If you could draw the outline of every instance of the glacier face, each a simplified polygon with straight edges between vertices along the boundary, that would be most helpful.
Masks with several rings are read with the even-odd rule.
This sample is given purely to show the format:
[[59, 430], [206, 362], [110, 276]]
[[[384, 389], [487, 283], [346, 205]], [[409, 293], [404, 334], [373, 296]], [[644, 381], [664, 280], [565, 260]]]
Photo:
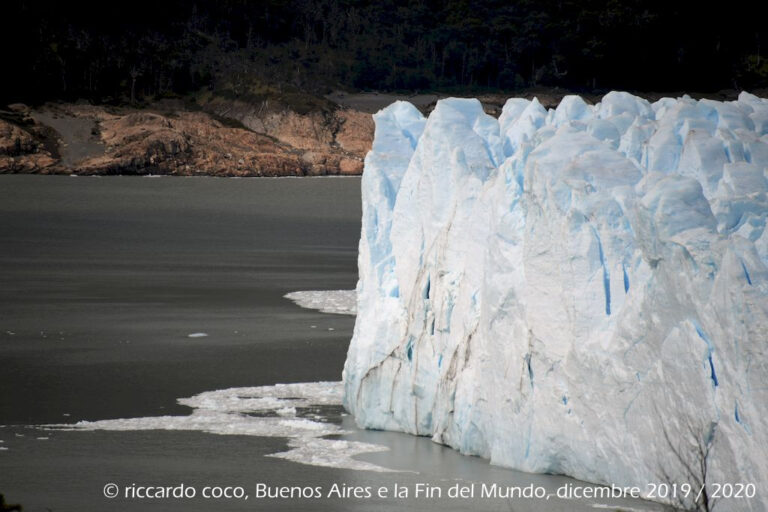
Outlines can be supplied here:
[[[653, 103], [623, 92], [610, 92], [595, 106], [576, 96], [565, 97], [556, 109], [546, 110], [537, 100], [509, 99], [498, 120], [485, 114], [477, 99], [442, 99], [427, 120], [409, 103], [398, 102], [375, 114], [376, 136], [362, 177], [363, 221], [359, 250], [358, 315], [344, 370], [345, 405], [361, 427], [416, 433], [501, 465], [531, 472], [561, 473], [592, 482], [642, 486], [666, 480], [698, 484], [685, 468], [698, 464], [697, 445], [707, 449], [707, 482], [752, 482], [761, 490], [768, 485], [768, 188], [768, 101], [743, 92], [735, 102], [666, 98]], [[766, 510], [767, 497], [728, 501], [727, 510]]]

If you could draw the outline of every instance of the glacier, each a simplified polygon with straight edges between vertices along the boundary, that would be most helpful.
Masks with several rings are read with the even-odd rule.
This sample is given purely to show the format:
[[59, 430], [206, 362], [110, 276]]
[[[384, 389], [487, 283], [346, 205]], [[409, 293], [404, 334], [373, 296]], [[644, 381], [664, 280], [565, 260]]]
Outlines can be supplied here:
[[[361, 427], [401, 431], [426, 437], [497, 464], [530, 472], [563, 474], [597, 483], [638, 486], [652, 499], [650, 483], [753, 483], [758, 490], [768, 488], [768, 187], [768, 101], [744, 92], [734, 101], [695, 100], [687, 96], [651, 102], [624, 92], [611, 92], [593, 106], [577, 96], [565, 96], [556, 109], [545, 109], [538, 100], [508, 99], [499, 118], [488, 116], [476, 99], [441, 99], [427, 119], [408, 102], [397, 102], [375, 114], [375, 136], [362, 179], [363, 217], [358, 259], [357, 318], [344, 369], [344, 404]], [[767, 510], [768, 495], [727, 500], [727, 510]]]

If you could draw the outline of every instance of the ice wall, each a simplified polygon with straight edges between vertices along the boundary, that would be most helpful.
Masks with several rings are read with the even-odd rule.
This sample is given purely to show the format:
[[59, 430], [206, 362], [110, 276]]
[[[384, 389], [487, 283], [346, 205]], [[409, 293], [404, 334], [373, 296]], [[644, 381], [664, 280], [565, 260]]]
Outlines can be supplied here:
[[[445, 99], [426, 120], [411, 104], [399, 102], [377, 113], [374, 146], [366, 159], [363, 180], [363, 224], [359, 250], [358, 316], [344, 371], [345, 404], [362, 427], [407, 431], [523, 471], [559, 473], [594, 482], [641, 485], [668, 480], [698, 484], [684, 467], [698, 463], [697, 447], [707, 448], [707, 482], [749, 482], [768, 490], [768, 234], [765, 229], [768, 212], [768, 101], [743, 92], [735, 102], [665, 98], [653, 104], [627, 93], [611, 92], [593, 107], [577, 96], [566, 96], [555, 110], [545, 110], [537, 100], [509, 99], [498, 120], [485, 114], [476, 99]], [[768, 494], [751, 500], [728, 500], [727, 510], [766, 510]]]

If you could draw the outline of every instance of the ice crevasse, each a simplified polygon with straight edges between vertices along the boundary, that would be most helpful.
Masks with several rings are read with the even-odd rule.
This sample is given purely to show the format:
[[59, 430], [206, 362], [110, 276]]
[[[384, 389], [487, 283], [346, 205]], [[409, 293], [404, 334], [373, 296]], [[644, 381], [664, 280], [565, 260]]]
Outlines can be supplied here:
[[[559, 473], [598, 483], [643, 486], [665, 480], [695, 485], [701, 454], [706, 453], [707, 482], [753, 482], [759, 490], [768, 488], [768, 182], [768, 101], [743, 92], [735, 102], [665, 98], [653, 103], [627, 93], [611, 91], [596, 106], [567, 95], [556, 109], [545, 109], [537, 100], [509, 99], [498, 119], [485, 114], [477, 99], [440, 100], [427, 119], [411, 104], [399, 101], [375, 114], [376, 134], [362, 177], [363, 221], [359, 250], [358, 315], [344, 370], [345, 404], [360, 426], [420, 434], [497, 464], [531, 472]], [[767, 510], [768, 495], [747, 500], [729, 500], [728, 510]]]

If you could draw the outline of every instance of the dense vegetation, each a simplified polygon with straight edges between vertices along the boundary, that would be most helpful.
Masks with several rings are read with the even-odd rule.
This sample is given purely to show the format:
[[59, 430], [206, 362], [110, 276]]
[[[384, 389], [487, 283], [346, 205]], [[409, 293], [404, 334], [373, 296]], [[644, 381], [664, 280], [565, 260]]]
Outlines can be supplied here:
[[768, 28], [760, 14], [733, 2], [711, 9], [706, 3], [686, 1], [596, 0], [135, 0], [121, 3], [45, 0], [5, 0], [0, 45], [5, 78], [0, 86], [0, 101], [90, 98], [105, 101], [130, 101], [183, 94], [208, 89], [240, 95], [256, 92], [265, 85], [315, 92], [335, 87], [384, 90], [515, 89], [534, 86], [560, 86], [580, 91], [603, 89], [711, 91], [726, 88], [751, 88], [768, 86], [768, 62], [761, 54], [761, 44], [768, 42]]

